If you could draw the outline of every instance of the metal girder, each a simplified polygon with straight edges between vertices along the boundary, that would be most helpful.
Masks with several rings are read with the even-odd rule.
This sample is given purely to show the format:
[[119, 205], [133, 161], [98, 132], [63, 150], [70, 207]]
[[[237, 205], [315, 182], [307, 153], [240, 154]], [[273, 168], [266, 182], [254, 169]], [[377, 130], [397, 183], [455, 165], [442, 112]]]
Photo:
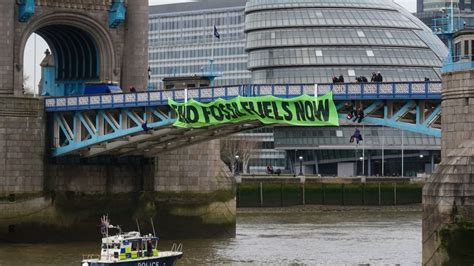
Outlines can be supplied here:
[[[176, 128], [172, 126], [176, 116], [169, 107], [158, 104], [154, 106], [129, 107], [121, 107], [109, 109], [97, 109], [70, 111], [65, 110], [55, 112], [53, 116], [54, 122], [54, 145], [53, 156], [63, 156], [69, 154], [76, 154], [87, 157], [91, 157], [105, 154], [122, 155], [136, 154], [150, 156], [181, 147], [220, 137], [253, 128], [263, 127], [264, 125], [257, 121], [206, 127], [198, 129], [192, 129]], [[402, 99], [398, 98], [394, 100], [384, 100], [380, 99], [366, 100], [357, 100], [360, 106], [365, 106], [364, 111], [366, 116], [362, 122], [371, 124], [386, 126], [433, 136], [440, 137], [441, 133], [439, 129], [431, 127], [439, 117], [441, 110], [440, 102], [433, 100], [425, 108], [425, 100]], [[336, 102], [337, 108], [343, 112], [344, 101]], [[345, 113], [340, 113], [340, 120], [347, 121]], [[408, 113], [414, 114], [412, 110], [416, 110], [416, 118]], [[393, 109], [402, 106], [394, 114]], [[383, 107], [383, 114], [379, 109]], [[425, 112], [429, 114], [425, 119]], [[431, 113], [425, 110], [433, 110]]]
[[235, 124], [222, 126], [219, 130], [205, 131], [201, 131], [205, 134], [201, 135], [197, 135], [191, 140], [185, 139], [180, 142], [172, 143], [165, 145], [161, 146], [157, 148], [143, 153], [144, 157], [154, 157], [164, 152], [170, 151], [184, 147], [215, 139], [217, 139], [242, 131], [251, 130], [265, 126], [259, 122], [253, 122], [251, 123], [247, 122], [243, 122], [241, 126], [235, 127]]
[[[424, 118], [425, 101], [418, 101], [408, 100], [394, 115], [390, 115], [391, 111], [387, 110], [392, 106], [392, 102], [375, 101], [371, 103], [370, 102], [368, 107], [364, 109], [365, 118], [363, 120], [364, 123], [390, 127], [437, 137], [441, 137], [441, 133], [440, 129], [430, 127], [439, 116], [441, 111], [441, 103], [439, 103], [432, 113], [426, 118]], [[407, 113], [413, 109], [416, 110], [416, 117], [413, 123], [409, 123], [400, 121]], [[370, 113], [381, 107], [382, 104], [384, 108], [384, 118], [376, 117], [372, 117]], [[340, 113], [338, 118], [342, 121], [347, 121], [347, 113]]]
[[[168, 128], [168, 132], [164, 131], [166, 126], [173, 124], [175, 119], [158, 112], [159, 118], [151, 117], [147, 118], [147, 108], [142, 108], [139, 110], [129, 110], [125, 108], [118, 111], [116, 110], [101, 110], [94, 112], [86, 113], [82, 111], [78, 111], [71, 113], [56, 113], [54, 116], [54, 131], [55, 138], [53, 156], [61, 156], [73, 153], [83, 153], [86, 148], [85, 156], [89, 157], [99, 155], [135, 143], [151, 138], [155, 138], [161, 134], [173, 132]], [[148, 132], [145, 131], [141, 124], [147, 121]], [[61, 139], [68, 140], [62, 146]], [[73, 119], [66, 119], [65, 116], [69, 116]], [[95, 120], [89, 117], [95, 115]], [[87, 132], [84, 137], [82, 131]], [[111, 128], [108, 131], [106, 127]]]

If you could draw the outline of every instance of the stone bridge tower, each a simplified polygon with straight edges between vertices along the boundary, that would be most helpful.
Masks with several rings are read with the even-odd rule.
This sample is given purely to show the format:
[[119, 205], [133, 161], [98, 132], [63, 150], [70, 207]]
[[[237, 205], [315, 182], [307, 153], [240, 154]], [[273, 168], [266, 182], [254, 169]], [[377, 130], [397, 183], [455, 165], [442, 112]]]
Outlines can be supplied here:
[[27, 40], [32, 33], [36, 33], [43, 37], [51, 49], [56, 63], [56, 86], [65, 86], [87, 81], [102, 80], [119, 82], [123, 87], [134, 86], [138, 88], [146, 88], [147, 81], [148, 43], [148, 0], [135, 0], [131, 1], [115, 0], [0, 0], [0, 85], [0, 192], [37, 192], [43, 189], [45, 150], [45, 120], [42, 99], [30, 97], [23, 94], [24, 51]]
[[32, 33], [36, 33], [45, 39], [52, 51], [56, 62], [56, 79], [59, 85], [88, 81], [112, 81], [119, 82], [124, 89], [133, 86], [140, 88], [146, 88], [147, 83], [148, 55], [148, 1], [142, 0], [127, 1], [123, 0], [23, 0], [19, 1], [1, 0], [0, 9], [2, 13], [0, 31], [0, 95], [22, 96], [24, 50], [27, 40]]
[[470, 53], [474, 47], [474, 29], [465, 29], [456, 33], [454, 43], [460, 50], [460, 56], [455, 57], [455, 63], [444, 66], [443, 81], [442, 104], [442, 162], [423, 188], [423, 265], [472, 265], [474, 261], [474, 115], [474, 59]]

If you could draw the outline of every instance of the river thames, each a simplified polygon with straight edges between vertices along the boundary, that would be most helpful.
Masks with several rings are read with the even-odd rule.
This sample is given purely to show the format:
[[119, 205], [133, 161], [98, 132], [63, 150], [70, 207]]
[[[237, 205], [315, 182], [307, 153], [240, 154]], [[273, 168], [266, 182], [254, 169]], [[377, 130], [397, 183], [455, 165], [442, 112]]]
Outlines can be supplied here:
[[[375, 265], [388, 264], [421, 265], [421, 212], [412, 210], [396, 210], [378, 208], [357, 210], [344, 209], [329, 211], [312, 211], [296, 209], [266, 209], [262, 210], [256, 209], [239, 210], [237, 218], [236, 237], [227, 239], [162, 240], [159, 245], [162, 250], [169, 249], [174, 241], [184, 244], [184, 257], [179, 261], [179, 265], [220, 264], [243, 265], [269, 264], [289, 265], [313, 265], [370, 264]], [[0, 265], [79, 265], [83, 254], [99, 253], [99, 238], [97, 243], [35, 244], [0, 244]]]

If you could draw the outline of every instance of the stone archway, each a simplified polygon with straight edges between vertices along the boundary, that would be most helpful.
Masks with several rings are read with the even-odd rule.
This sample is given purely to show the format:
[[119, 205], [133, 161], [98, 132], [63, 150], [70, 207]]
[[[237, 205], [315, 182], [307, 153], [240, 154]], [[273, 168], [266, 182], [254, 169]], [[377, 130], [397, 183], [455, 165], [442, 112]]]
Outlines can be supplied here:
[[112, 39], [108, 30], [98, 23], [95, 19], [88, 17], [83, 14], [65, 12], [61, 13], [58, 12], [40, 17], [28, 25], [23, 32], [17, 47], [15, 65], [17, 69], [15, 72], [15, 94], [18, 95], [22, 93], [22, 87], [24, 51], [28, 38], [32, 33], [36, 33], [44, 38], [53, 51], [57, 69], [56, 73], [58, 81], [97, 81], [101, 80], [110, 81], [117, 81], [118, 71], [116, 70], [116, 51]]

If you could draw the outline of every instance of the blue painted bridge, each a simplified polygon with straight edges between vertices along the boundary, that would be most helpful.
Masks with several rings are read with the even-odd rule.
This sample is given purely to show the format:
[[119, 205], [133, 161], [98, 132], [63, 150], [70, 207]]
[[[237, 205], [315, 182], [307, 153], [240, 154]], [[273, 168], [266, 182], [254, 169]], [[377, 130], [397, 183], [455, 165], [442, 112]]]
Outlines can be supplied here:
[[[242, 131], [264, 127], [259, 121], [249, 121], [236, 124], [228, 124], [195, 129], [173, 128], [176, 115], [167, 104], [169, 98], [182, 103], [185, 98], [185, 90], [166, 90], [131, 93], [45, 98], [45, 106], [49, 121], [52, 125], [52, 156], [78, 155], [84, 157], [91, 157], [101, 155], [140, 155], [151, 157], [163, 152]], [[442, 86], [440, 82], [408, 82], [406, 83], [358, 83], [336, 84], [319, 84], [317, 92], [320, 96], [332, 90], [340, 115], [341, 125], [354, 123], [346, 119], [347, 112], [344, 105], [349, 101], [354, 106], [363, 108], [366, 116], [362, 123], [386, 126], [440, 137], [441, 90]], [[194, 99], [201, 102], [209, 102], [219, 98], [230, 99], [239, 96], [254, 96], [273, 95], [277, 97], [288, 98], [296, 97], [303, 94], [315, 95], [315, 84], [304, 84], [302, 85], [247, 85], [188, 89], [188, 99]], [[144, 131], [141, 125], [146, 122], [149, 130]]]

